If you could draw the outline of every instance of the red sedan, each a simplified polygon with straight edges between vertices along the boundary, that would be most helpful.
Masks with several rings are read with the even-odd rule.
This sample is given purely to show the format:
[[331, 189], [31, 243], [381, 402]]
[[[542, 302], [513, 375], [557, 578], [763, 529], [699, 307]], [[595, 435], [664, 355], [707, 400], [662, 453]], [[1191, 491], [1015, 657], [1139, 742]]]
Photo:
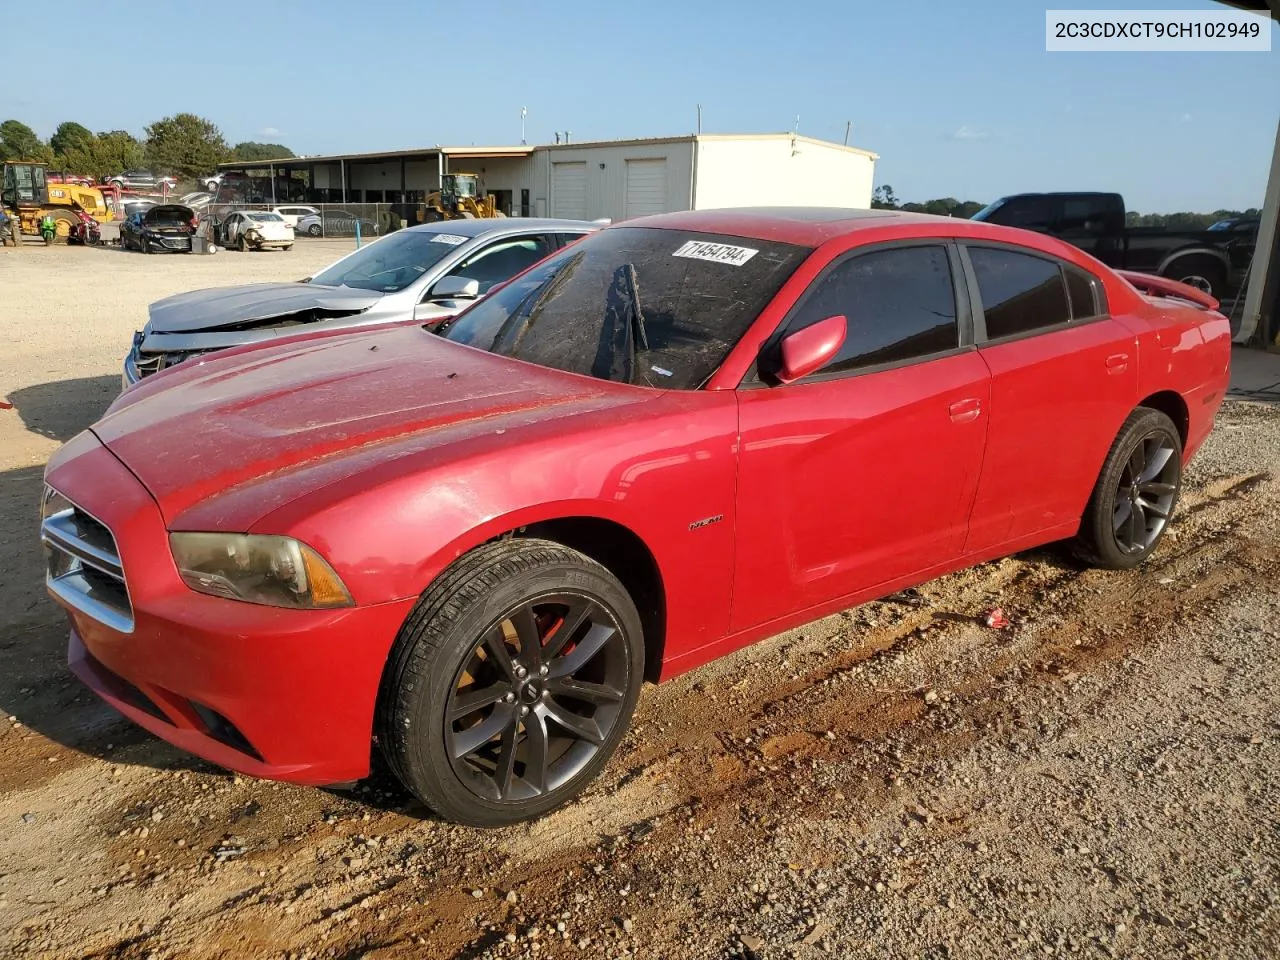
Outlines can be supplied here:
[[307, 336], [188, 363], [127, 391], [100, 422], [68, 443], [47, 466], [43, 529], [50, 592], [70, 613], [72, 670], [120, 711], [166, 740], [234, 771], [309, 784], [348, 782], [367, 774], [374, 741], [406, 787], [446, 818], [487, 826], [540, 815], [570, 800], [596, 775], [623, 736], [641, 687], [807, 621], [954, 570], [1051, 541], [1071, 540], [1084, 560], [1106, 568], [1131, 568], [1153, 552], [1177, 504], [1183, 467], [1208, 434], [1228, 383], [1229, 325], [1208, 296], [1165, 279], [1121, 276], [1064, 242], [994, 225], [874, 211], [800, 209], [678, 213], [617, 225], [559, 252], [462, 313], [441, 337], [412, 324], [361, 333]]

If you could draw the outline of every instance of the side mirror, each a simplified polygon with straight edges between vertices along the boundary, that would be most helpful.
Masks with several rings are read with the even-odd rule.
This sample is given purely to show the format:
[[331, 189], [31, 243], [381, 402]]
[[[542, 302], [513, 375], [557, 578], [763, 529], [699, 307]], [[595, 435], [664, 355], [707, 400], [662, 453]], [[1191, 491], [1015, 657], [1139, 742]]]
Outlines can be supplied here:
[[430, 294], [430, 300], [463, 299], [477, 299], [479, 295], [479, 281], [461, 276], [444, 276], [432, 288]]
[[781, 341], [778, 363], [774, 375], [781, 384], [792, 383], [818, 371], [836, 356], [844, 343], [847, 333], [847, 321], [843, 315], [834, 315], [788, 335]]

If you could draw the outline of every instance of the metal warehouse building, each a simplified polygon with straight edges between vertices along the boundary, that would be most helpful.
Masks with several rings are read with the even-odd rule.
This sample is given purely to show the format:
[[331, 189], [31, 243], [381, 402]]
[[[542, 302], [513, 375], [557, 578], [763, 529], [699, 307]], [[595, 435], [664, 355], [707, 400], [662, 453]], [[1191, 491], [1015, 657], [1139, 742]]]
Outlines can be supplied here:
[[439, 186], [440, 176], [449, 171], [479, 173], [483, 192], [496, 195], [499, 208], [508, 215], [620, 220], [663, 212], [748, 205], [821, 205], [869, 208], [877, 155], [865, 150], [793, 134], [758, 135], [708, 135], [531, 146], [473, 147], [439, 146], [417, 150], [311, 157], [280, 161], [236, 162], [221, 165], [221, 169], [287, 182], [294, 190], [289, 200], [337, 203], [418, 203]]

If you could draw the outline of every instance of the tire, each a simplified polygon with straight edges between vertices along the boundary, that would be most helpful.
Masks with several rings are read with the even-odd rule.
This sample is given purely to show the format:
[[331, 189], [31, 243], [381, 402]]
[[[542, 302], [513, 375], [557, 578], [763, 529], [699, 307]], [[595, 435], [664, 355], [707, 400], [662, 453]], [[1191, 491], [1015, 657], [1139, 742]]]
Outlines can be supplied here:
[[249, 252], [249, 245], [244, 235], [241, 235], [237, 241], [237, 248], [241, 253], [245, 253]]
[[312, 237], [320, 237], [323, 231], [320, 224], [313, 224], [308, 227], [308, 234]]
[[[538, 817], [572, 800], [593, 780], [625, 735], [644, 676], [644, 643], [639, 617], [632, 599], [611, 572], [581, 553], [550, 541], [517, 538], [484, 545], [454, 563], [423, 595], [401, 629], [385, 669], [379, 697], [377, 728], [380, 748], [400, 782], [441, 817], [471, 826], [496, 827]], [[516, 622], [527, 632], [537, 628], [539, 643], [521, 651]], [[592, 695], [590, 700], [565, 694], [569, 688]], [[575, 623], [555, 646], [566, 621]]]
[[78, 220], [74, 215], [67, 211], [58, 210], [51, 213], [55, 221], [55, 241], [59, 241], [68, 244], [71, 231], [77, 224]]
[[[1140, 564], [1155, 550], [1173, 514], [1181, 489], [1182, 444], [1178, 429], [1165, 413], [1150, 408], [1138, 407], [1129, 415], [1112, 445], [1085, 511], [1074, 546], [1077, 556], [1090, 565], [1107, 569], [1130, 569]], [[1136, 492], [1132, 480], [1136, 472], [1140, 479]]]
[[292, 244], [288, 244], [283, 246], [280, 248], [282, 252], [289, 252], [292, 248]]
[[139, 252], [146, 254], [152, 254], [152, 249], [150, 243], [145, 237], [139, 237]]
[[1163, 272], [1164, 277], [1187, 284], [1203, 291], [1218, 299], [1222, 299], [1225, 294], [1227, 280], [1226, 271], [1221, 262], [1207, 255], [1191, 254], [1177, 258], [1167, 265]]

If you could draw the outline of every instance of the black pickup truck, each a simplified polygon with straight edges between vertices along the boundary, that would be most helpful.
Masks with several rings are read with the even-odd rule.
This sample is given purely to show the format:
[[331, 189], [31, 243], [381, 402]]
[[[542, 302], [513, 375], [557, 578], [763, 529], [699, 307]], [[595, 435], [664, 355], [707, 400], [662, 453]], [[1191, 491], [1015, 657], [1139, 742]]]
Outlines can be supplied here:
[[1126, 226], [1125, 200], [1116, 193], [1064, 192], [1016, 194], [998, 199], [974, 215], [972, 219], [1048, 233], [1082, 249], [1112, 267], [1160, 275], [1196, 286], [1220, 300], [1232, 297], [1239, 289], [1254, 251], [1258, 229], [1257, 218], [1239, 218], [1218, 223], [1206, 230], [1188, 231]]

